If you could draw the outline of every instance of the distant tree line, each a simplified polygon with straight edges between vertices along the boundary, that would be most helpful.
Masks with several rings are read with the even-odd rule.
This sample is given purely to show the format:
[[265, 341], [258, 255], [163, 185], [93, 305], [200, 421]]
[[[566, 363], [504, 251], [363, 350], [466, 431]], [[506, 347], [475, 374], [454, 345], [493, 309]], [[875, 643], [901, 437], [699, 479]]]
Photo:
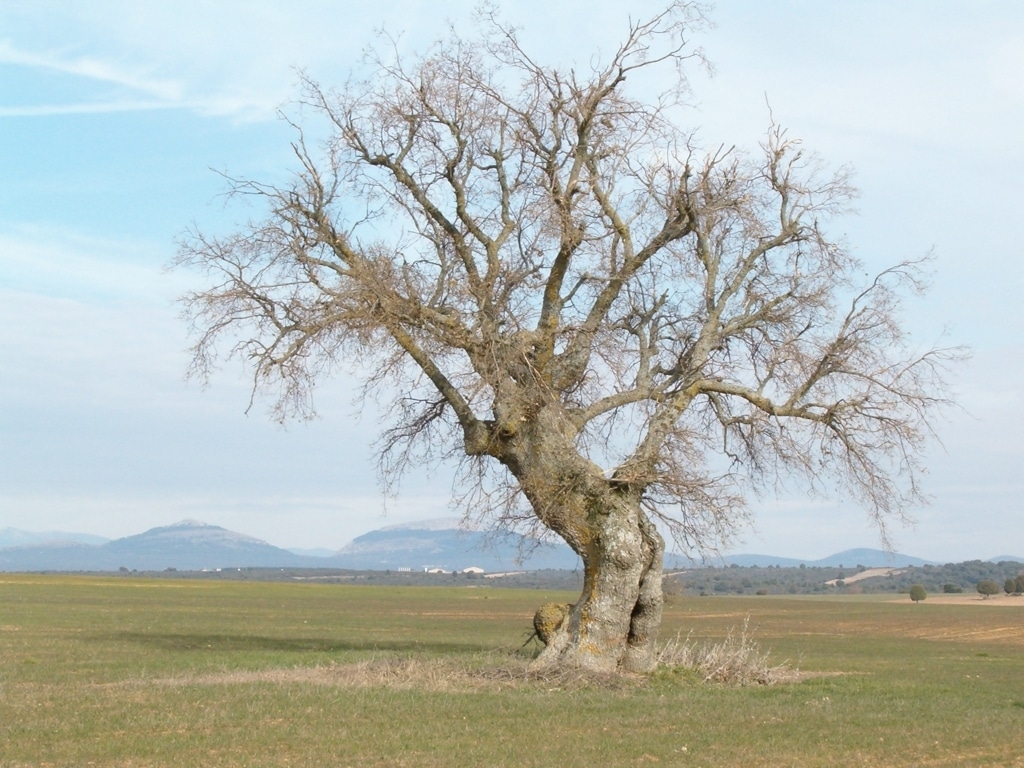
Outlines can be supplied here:
[[[856, 579], [857, 575], [869, 569], [862, 565], [831, 567], [745, 567], [735, 566], [700, 568], [674, 573], [666, 577], [666, 592], [696, 596], [740, 594], [817, 594], [840, 593], [881, 593], [908, 594], [912, 586], [921, 585], [929, 593], [975, 593], [980, 582], [991, 580], [1011, 594], [1024, 592], [1024, 564], [1010, 560], [997, 563], [975, 560], [966, 562], [902, 568], [890, 575]], [[1013, 590], [1005, 589], [1013, 581]]]
[[[664, 587], [666, 594], [681, 596], [888, 593], [909, 594], [912, 586], [921, 585], [928, 594], [957, 593], [978, 594], [978, 584], [987, 581], [995, 585], [994, 595], [1004, 590], [1007, 594], [1024, 594], [1024, 564], [1011, 561], [996, 563], [975, 560], [961, 563], [902, 568], [894, 575], [855, 579], [868, 568], [862, 565], [830, 567], [766, 567], [750, 566], [704, 567], [666, 573]], [[211, 579], [216, 580], [305, 581], [331, 584], [490, 586], [511, 588], [577, 590], [582, 583], [582, 572], [566, 570], [525, 570], [497, 578], [488, 578], [486, 574], [403, 572], [395, 570], [350, 570], [303, 568], [232, 568], [217, 572], [132, 572], [134, 576]]]

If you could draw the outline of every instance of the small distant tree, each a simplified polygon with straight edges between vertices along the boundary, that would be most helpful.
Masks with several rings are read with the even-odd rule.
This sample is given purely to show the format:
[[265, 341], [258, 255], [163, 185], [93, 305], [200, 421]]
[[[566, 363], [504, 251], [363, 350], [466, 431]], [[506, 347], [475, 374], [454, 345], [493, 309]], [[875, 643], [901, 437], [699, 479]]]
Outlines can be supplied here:
[[962, 593], [963, 589], [960, 585], [952, 583], [945, 583], [943, 586], [943, 592], [947, 594], [955, 594]]
[[1017, 575], [1015, 580], [1016, 586], [1015, 594], [1024, 594], [1024, 573]]
[[927, 595], [925, 587], [920, 584], [915, 584], [910, 587], [909, 594], [910, 598], [915, 604], [926, 599]]
[[977, 591], [982, 595], [984, 599], [988, 599], [990, 596], [998, 594], [1000, 591], [1000, 586], [993, 580], [986, 579], [978, 582], [977, 587]]
[[1018, 591], [1017, 586], [1017, 580], [1014, 578], [1007, 578], [1004, 583], [1004, 590], [1007, 595], [1012, 595]]

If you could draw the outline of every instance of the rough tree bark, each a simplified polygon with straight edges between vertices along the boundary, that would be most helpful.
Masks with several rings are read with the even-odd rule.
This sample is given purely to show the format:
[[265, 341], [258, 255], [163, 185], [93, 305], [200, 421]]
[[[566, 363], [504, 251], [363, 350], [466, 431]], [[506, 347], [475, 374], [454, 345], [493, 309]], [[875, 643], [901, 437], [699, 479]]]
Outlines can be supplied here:
[[584, 567], [583, 594], [537, 661], [542, 665], [563, 664], [601, 671], [647, 672], [655, 661], [655, 643], [663, 605], [661, 580], [664, 539], [642, 509], [640, 494], [625, 483], [606, 478], [600, 468], [577, 453], [571, 422], [552, 405], [522, 424], [520, 428], [497, 443], [493, 455], [509, 468], [542, 524], [559, 535], [580, 556]]
[[[524, 52], [514, 32], [491, 18], [478, 39], [452, 37], [418, 59], [377, 56], [364, 78], [333, 92], [308, 79], [294, 116], [296, 169], [292, 181], [279, 185], [232, 179], [234, 193], [263, 204], [265, 215], [229, 237], [209, 237], [196, 231], [182, 244], [180, 264], [207, 272], [208, 286], [182, 299], [196, 334], [192, 372], [206, 377], [217, 358], [234, 355], [252, 366], [254, 389], [271, 393], [277, 418], [308, 415], [317, 381], [348, 359], [366, 384], [365, 394], [388, 405], [379, 449], [385, 483], [413, 464], [456, 459], [465, 489], [462, 506], [503, 525], [553, 533], [566, 541], [584, 561], [585, 590], [537, 662], [606, 670], [650, 670], [662, 607], [663, 531], [698, 551], [722, 541], [747, 520], [743, 494], [766, 478], [800, 476], [814, 489], [824, 477], [861, 502], [880, 528], [922, 498], [916, 481], [933, 411], [944, 403], [943, 366], [956, 351], [913, 352], [898, 323], [901, 294], [921, 287], [917, 264], [904, 262], [858, 285], [863, 270], [855, 257], [827, 236], [824, 221], [845, 209], [853, 193], [844, 172], [829, 173], [774, 124], [756, 152], [700, 148], [683, 125], [683, 67], [697, 59], [685, 36], [701, 19], [695, 4], [677, 1], [652, 19], [631, 24], [620, 48], [588, 72], [545, 67]], [[676, 68], [675, 88], [648, 102], [629, 94], [625, 83]]]

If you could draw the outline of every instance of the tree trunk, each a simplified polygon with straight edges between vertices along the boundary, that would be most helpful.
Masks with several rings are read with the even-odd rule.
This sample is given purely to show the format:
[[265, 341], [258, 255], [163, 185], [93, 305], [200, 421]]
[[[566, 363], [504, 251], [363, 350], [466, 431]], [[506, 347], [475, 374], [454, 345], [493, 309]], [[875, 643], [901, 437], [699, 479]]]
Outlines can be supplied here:
[[641, 507], [642, 489], [610, 480], [599, 467], [577, 452], [574, 442], [577, 432], [560, 405], [549, 405], [538, 409], [530, 418], [521, 418], [516, 410], [495, 430], [498, 437], [489, 448], [513, 473], [542, 524], [562, 537], [580, 556], [584, 565], [584, 586], [581, 596], [537, 660], [541, 666], [569, 666], [603, 672], [649, 672], [655, 664], [655, 642], [663, 607], [662, 574], [664, 540]]
[[620, 502], [601, 516], [594, 536], [581, 554], [584, 564], [584, 587], [580, 598], [536, 662], [542, 666], [569, 666], [602, 672], [628, 672], [645, 673], [652, 670], [656, 661], [655, 643], [663, 606], [662, 577], [663, 539], [635, 502]]

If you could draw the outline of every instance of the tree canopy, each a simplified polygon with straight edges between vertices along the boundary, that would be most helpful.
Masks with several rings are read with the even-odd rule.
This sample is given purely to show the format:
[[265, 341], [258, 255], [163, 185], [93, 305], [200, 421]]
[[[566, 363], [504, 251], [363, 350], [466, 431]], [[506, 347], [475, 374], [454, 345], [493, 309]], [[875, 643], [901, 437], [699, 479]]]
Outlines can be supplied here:
[[[226, 238], [194, 232], [182, 247], [180, 262], [206, 271], [209, 284], [183, 298], [196, 333], [194, 372], [206, 376], [218, 357], [235, 355], [252, 366], [254, 390], [269, 392], [280, 419], [311, 413], [314, 386], [340, 365], [350, 365], [388, 406], [379, 448], [385, 480], [422, 461], [458, 459], [458, 502], [471, 513], [508, 525], [531, 524], [565, 538], [585, 563], [585, 591], [541, 658], [597, 668], [649, 669], [661, 607], [662, 529], [689, 548], [712, 548], [745, 522], [747, 490], [796, 475], [815, 488], [827, 481], [861, 502], [880, 528], [923, 498], [918, 478], [932, 414], [946, 399], [942, 367], [956, 351], [913, 348], [899, 323], [900, 299], [923, 288], [921, 264], [910, 260], [866, 277], [860, 261], [828, 231], [828, 219], [847, 210], [855, 193], [845, 169], [832, 171], [775, 123], [754, 151], [702, 143], [687, 121], [685, 72], [697, 59], [688, 35], [703, 19], [695, 3], [675, 2], [651, 19], [629, 23], [623, 43], [611, 56], [578, 70], [548, 66], [522, 48], [515, 31], [490, 14], [476, 37], [450, 36], [416, 59], [377, 52], [369, 75], [333, 90], [306, 78], [300, 106], [288, 117], [295, 130], [295, 174], [284, 185], [234, 178], [233, 190], [258, 199], [264, 215]], [[671, 80], [661, 97], [646, 99], [628, 89], [647, 72]]]

